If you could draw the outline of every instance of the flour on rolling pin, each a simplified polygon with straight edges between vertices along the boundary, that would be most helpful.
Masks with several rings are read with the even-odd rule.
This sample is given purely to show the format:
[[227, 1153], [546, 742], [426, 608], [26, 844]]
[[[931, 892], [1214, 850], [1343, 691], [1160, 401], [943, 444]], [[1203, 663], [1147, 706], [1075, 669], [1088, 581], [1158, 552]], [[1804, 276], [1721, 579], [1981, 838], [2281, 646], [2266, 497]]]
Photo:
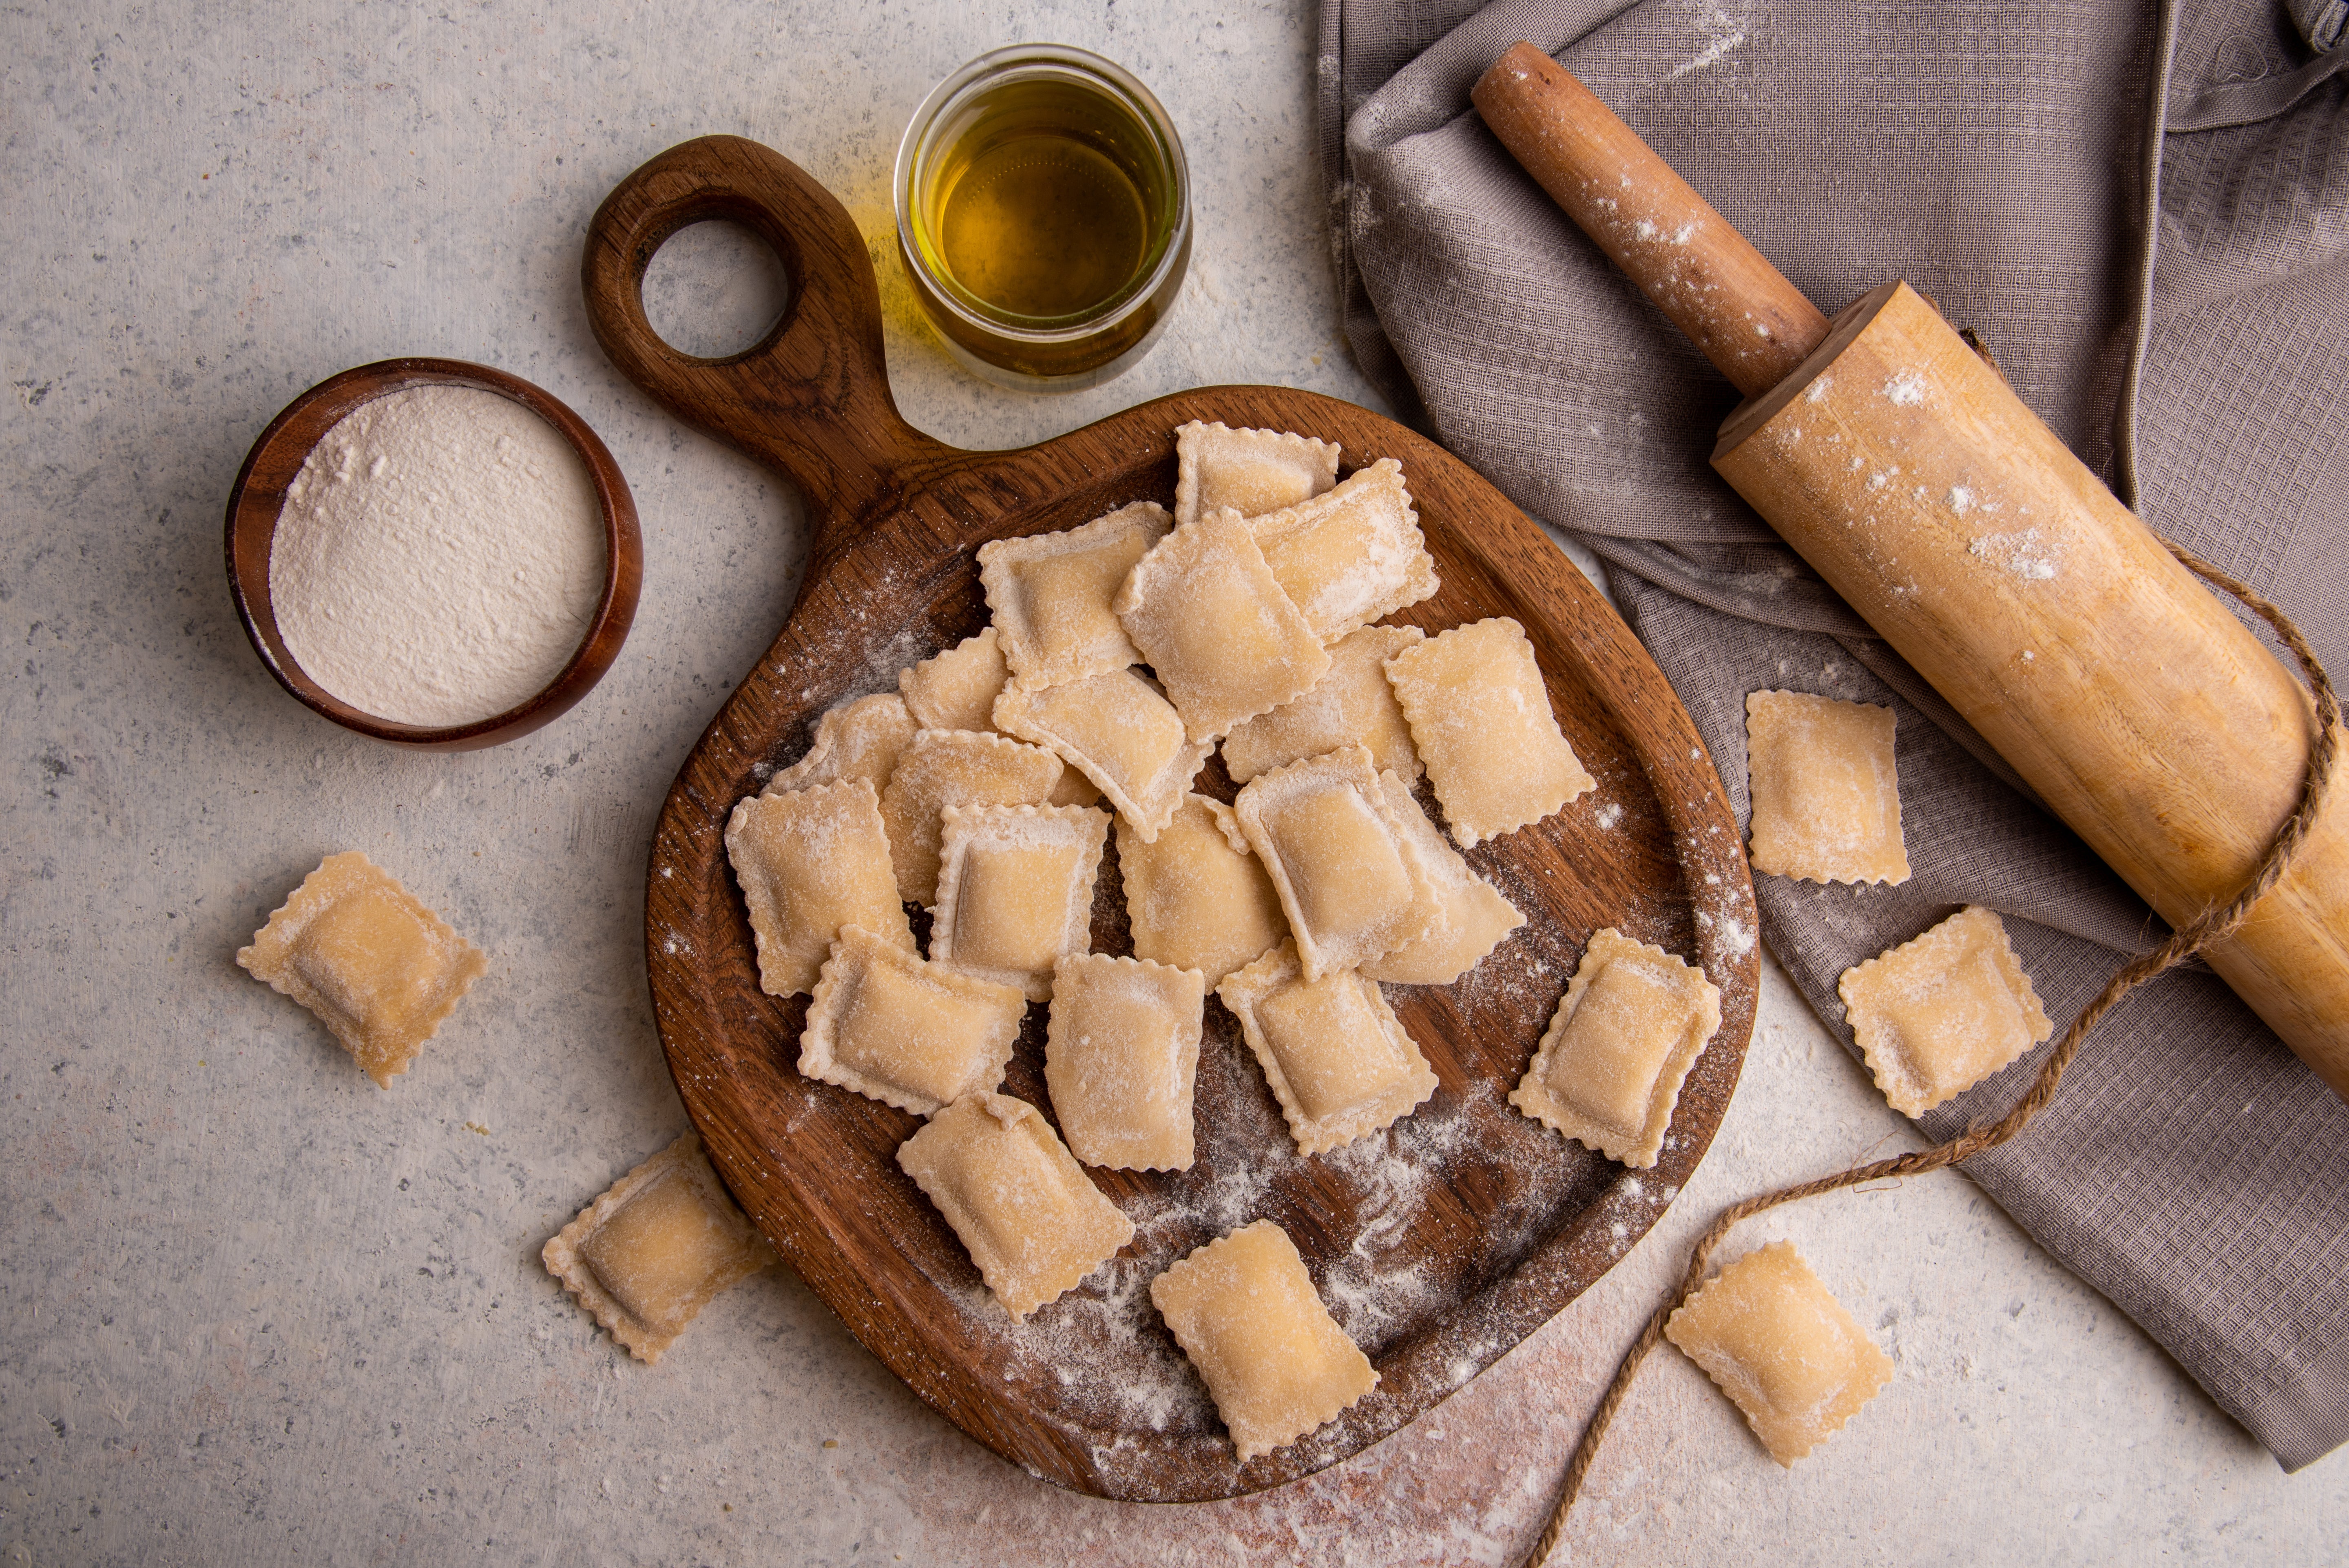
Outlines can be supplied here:
[[[1569, 71], [1521, 43], [1484, 75], [1472, 95], [1486, 123], [1526, 169], [1748, 398], [1722, 426], [1713, 467], [2158, 913], [2181, 928], [2236, 898], [2300, 799], [2319, 725], [2300, 681], [2095, 477], [1918, 293], [1897, 281], [1861, 297], [1830, 323]], [[2302, 847], [2243, 927], [2204, 951], [2206, 961], [2334, 1090], [2349, 1099], [2349, 795], [2327, 799]]]
[[318, 440], [292, 484], [272, 543], [268, 575], [279, 634], [301, 668], [341, 700], [394, 723], [443, 727], [482, 720], [516, 707], [554, 682], [586, 634], [602, 592], [607, 562], [597, 496], [583, 459], [550, 424], [510, 398], [473, 387], [427, 385], [396, 392], [357, 407]]

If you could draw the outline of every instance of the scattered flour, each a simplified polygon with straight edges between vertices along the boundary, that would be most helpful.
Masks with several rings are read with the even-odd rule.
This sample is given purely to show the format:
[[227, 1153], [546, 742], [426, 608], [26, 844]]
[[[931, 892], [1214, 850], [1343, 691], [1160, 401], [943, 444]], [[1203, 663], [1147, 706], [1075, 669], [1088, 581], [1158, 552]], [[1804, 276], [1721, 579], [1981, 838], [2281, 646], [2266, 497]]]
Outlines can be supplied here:
[[525, 702], [553, 680], [583, 640], [601, 594], [607, 560], [596, 494], [581, 457], [551, 425], [506, 397], [471, 387], [427, 385], [394, 393], [357, 407], [319, 439], [290, 487], [273, 542], [269, 572], [274, 609], [287, 650], [305, 672], [342, 700], [384, 720], [444, 727], [489, 718]]
[[1921, 403], [1925, 397], [1926, 385], [1922, 377], [1914, 371], [1901, 371], [1887, 381], [1882, 390], [1885, 397], [1897, 406], [1914, 406]]
[[2057, 575], [2059, 562], [2044, 542], [2037, 528], [2028, 528], [2017, 531], [1977, 537], [1969, 545], [1970, 554], [2005, 567], [2025, 581], [2050, 581]]
[[1706, 46], [1695, 56], [1673, 67], [1667, 75], [1666, 80], [1675, 80], [1715, 65], [1739, 48], [1747, 40], [1742, 18], [1731, 15], [1719, 5], [1705, 5], [1695, 18], [1697, 26], [1707, 39]]

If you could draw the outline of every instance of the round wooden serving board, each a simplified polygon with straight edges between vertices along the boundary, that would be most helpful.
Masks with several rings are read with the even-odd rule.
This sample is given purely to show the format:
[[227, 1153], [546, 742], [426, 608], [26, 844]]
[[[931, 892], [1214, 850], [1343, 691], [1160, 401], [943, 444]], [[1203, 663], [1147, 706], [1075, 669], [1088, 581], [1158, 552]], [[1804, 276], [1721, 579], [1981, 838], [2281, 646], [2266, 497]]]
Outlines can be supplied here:
[[[1012, 1462], [1071, 1489], [1124, 1501], [1202, 1501], [1278, 1485], [1359, 1452], [1459, 1388], [1593, 1283], [1646, 1232], [1702, 1158], [1733, 1089], [1754, 1015], [1756, 913], [1735, 819], [1690, 720], [1645, 651], [1568, 561], [1498, 491], [1436, 445], [1361, 407], [1293, 389], [1224, 386], [1165, 397], [1027, 450], [978, 454], [947, 448], [905, 424], [887, 392], [877, 291], [864, 242], [842, 206], [794, 165], [755, 142], [711, 137], [673, 148], [627, 178], [599, 210], [587, 242], [583, 280], [595, 332], [616, 366], [678, 415], [793, 481], [816, 525], [803, 585], [781, 634], [711, 723], [671, 789], [652, 844], [647, 913], [647, 961], [659, 1029], [678, 1088], [718, 1169], [749, 1213], [861, 1341], [944, 1415]], [[1542, 822], [1476, 847], [1466, 858], [1530, 918], [1454, 987], [1386, 987], [1392, 1006], [1442, 1079], [1433, 1099], [1385, 1132], [1319, 1158], [1300, 1159], [1232, 1018], [1210, 995], [1196, 1088], [1197, 1160], [1187, 1172], [1091, 1172], [1139, 1227], [1135, 1242], [1077, 1289], [1017, 1326], [986, 1294], [961, 1244], [894, 1159], [916, 1118], [796, 1072], [806, 1001], [761, 991], [747, 918], [721, 844], [729, 811], [804, 750], [826, 708], [895, 685], [899, 671], [986, 624], [975, 551], [988, 539], [1074, 527], [1137, 498], [1173, 502], [1175, 426], [1195, 419], [1297, 431], [1341, 442], [1348, 470], [1387, 456], [1400, 459], [1444, 587], [1398, 617], [1433, 632], [1494, 615], [1514, 616], [1533, 641], [1558, 721], [1599, 787]], [[1294, 1237], [1331, 1310], [1377, 1366], [1380, 1384], [1336, 1422], [1243, 1467], [1205, 1391], [1148, 1303], [1149, 1280], [1197, 1244], [1264, 1216]], [[1609, 925], [1698, 962], [1723, 992], [1723, 1023], [1687, 1080], [1659, 1164], [1631, 1172], [1522, 1116], [1507, 1103], [1593, 930]], [[707, 362], [670, 350], [647, 323], [640, 284], [650, 257], [678, 228], [715, 217], [743, 222], [771, 244], [794, 281], [791, 307], [766, 340], [740, 356]], [[1041, 1072], [1044, 1007], [1032, 1007], [1004, 1090], [1050, 1109]], [[1130, 953], [1113, 841], [1099, 878], [1093, 947]], [[1219, 760], [1196, 788], [1231, 798]]]

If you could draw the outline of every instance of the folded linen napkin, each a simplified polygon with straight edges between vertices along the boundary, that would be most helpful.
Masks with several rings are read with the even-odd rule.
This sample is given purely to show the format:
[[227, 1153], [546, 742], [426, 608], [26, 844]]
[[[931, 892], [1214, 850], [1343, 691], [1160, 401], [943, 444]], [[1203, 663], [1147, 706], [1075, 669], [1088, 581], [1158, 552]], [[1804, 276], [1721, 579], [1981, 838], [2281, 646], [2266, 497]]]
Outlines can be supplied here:
[[[1349, 341], [1374, 381], [1536, 517], [1599, 553], [1627, 615], [1692, 712], [1741, 812], [1746, 810], [1744, 696], [1778, 686], [1894, 707], [1911, 881], [1861, 890], [1756, 878], [1767, 941], [1801, 991], [1849, 1047], [1837, 977], [1970, 903], [1997, 909], [2058, 1025], [2164, 928], [1919, 676], [1854, 615], [1707, 467], [1714, 429], [1738, 397], [1524, 174], [1469, 107], [1475, 77], [1511, 43], [1527, 38], [1571, 67], [1826, 311], [1899, 275], [1984, 339], [2016, 390], [2152, 524], [2285, 606], [2339, 678], [2349, 662], [2349, 77], [2271, 5], [2060, 0], [2016, 11], [1951, 0], [1324, 0], [1319, 117]], [[2349, 1110], [2207, 971], [2177, 970], [2134, 995], [2089, 1040], [2055, 1101], [2023, 1136], [1962, 1168], [2041, 1243], [2129, 1314], [2290, 1470], [2349, 1440]], [[2006, 1108], [2037, 1072], [2038, 1052], [1919, 1121], [1937, 1141]]]

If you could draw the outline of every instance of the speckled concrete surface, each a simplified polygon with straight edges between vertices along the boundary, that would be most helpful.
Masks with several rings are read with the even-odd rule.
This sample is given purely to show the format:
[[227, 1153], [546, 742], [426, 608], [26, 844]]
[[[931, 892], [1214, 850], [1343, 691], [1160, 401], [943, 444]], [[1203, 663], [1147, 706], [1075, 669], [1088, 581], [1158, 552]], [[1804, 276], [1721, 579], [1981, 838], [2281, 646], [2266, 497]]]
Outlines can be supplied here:
[[[5, 12], [5, 484], [0, 625], [16, 665], [0, 695], [0, 1562], [31, 1563], [1514, 1563], [1597, 1385], [1705, 1213], [1730, 1198], [1902, 1140], [1902, 1126], [1773, 976], [1742, 1088], [1713, 1157], [1661, 1228], [1598, 1289], [1446, 1405], [1355, 1461], [1268, 1497], [1186, 1510], [1117, 1507], [1032, 1482], [928, 1413], [780, 1270], [719, 1301], [657, 1369], [618, 1356], [537, 1265], [538, 1247], [579, 1205], [683, 1127], [650, 1020], [639, 954], [644, 849], [663, 789], [730, 684], [771, 639], [795, 585], [804, 530], [793, 498], [743, 461], [677, 427], [612, 372], [587, 336], [574, 280], [583, 226], [608, 187], [653, 151], [705, 130], [742, 132], [785, 150], [841, 194], [879, 246], [895, 138], [928, 83], [983, 47], [1033, 36], [1092, 46], [1133, 67], [1168, 103], [1190, 146], [1201, 231], [1192, 284], [1168, 337], [1123, 380], [1067, 399], [1012, 396], [962, 377], [920, 332], [886, 254], [893, 380], [916, 423], [960, 445], [1019, 445], [1181, 386], [1246, 379], [1367, 396], [1335, 337], [1310, 130], [1310, 9], [756, 5], [382, 5], [97, 4]], [[1646, 1371], [1568, 1540], [1572, 1563], [2323, 1561], [2349, 1535], [2349, 1470], [2338, 1455], [2289, 1481], [2122, 1317], [2042, 1256], [1960, 1178], [1943, 1177], [1775, 1217], [1739, 1245], [1791, 1234], [1899, 1363], [1899, 1377], [1848, 1430], [1790, 1474], [1772, 1464], [1700, 1374], [1668, 1352]], [[451, 758], [394, 753], [313, 719], [271, 685], [239, 633], [221, 576], [220, 512], [243, 450], [284, 401], [337, 368], [400, 353], [475, 358], [538, 380], [597, 427], [631, 478], [645, 521], [647, 575], [636, 631], [605, 684], [551, 729], [503, 748]], [[365, 848], [492, 954], [492, 967], [409, 1075], [378, 1092], [310, 1018], [232, 966], [231, 954], [324, 851]], [[759, 289], [709, 282], [708, 245], [661, 295], [680, 311], [761, 308]]]

